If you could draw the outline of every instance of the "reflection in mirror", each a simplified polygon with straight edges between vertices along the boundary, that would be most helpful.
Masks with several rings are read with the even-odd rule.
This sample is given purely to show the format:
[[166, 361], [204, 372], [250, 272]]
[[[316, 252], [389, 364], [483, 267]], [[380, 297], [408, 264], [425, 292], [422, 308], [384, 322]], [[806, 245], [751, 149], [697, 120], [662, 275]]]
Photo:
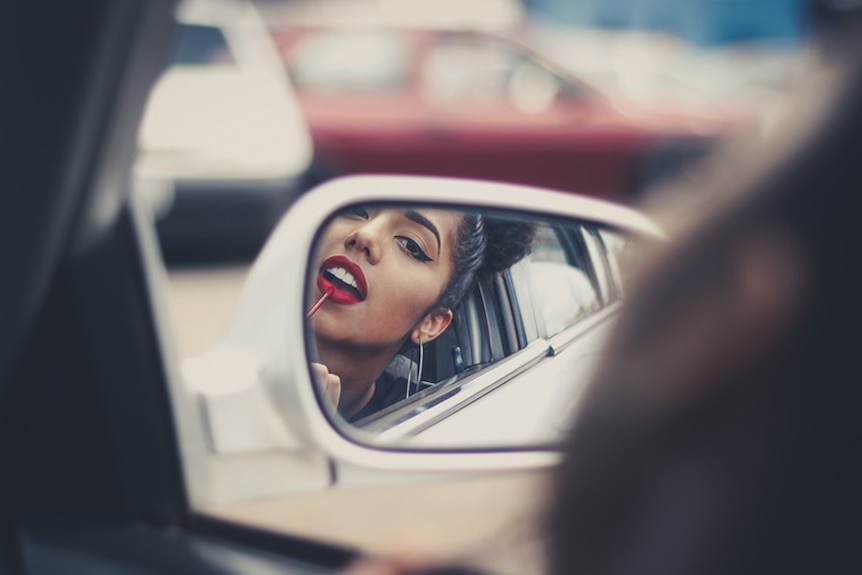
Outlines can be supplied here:
[[578, 395], [588, 379], [622, 293], [620, 266], [629, 241], [625, 233], [594, 222], [550, 221], [517, 214], [423, 205], [362, 204], [349, 206], [332, 217], [319, 233], [309, 265], [306, 310], [309, 364], [318, 384], [318, 394], [335, 424], [357, 440], [390, 446], [457, 447], [519, 446], [555, 443], [561, 436]]

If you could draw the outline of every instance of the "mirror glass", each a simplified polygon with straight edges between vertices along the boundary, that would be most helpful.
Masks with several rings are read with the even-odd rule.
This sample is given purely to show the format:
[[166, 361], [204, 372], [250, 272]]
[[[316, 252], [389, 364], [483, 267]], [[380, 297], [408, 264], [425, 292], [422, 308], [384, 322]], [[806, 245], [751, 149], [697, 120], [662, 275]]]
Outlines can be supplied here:
[[518, 447], [555, 444], [564, 434], [598, 360], [625, 293], [628, 271], [636, 266], [642, 242], [624, 230], [585, 220], [538, 218], [527, 214], [425, 204], [368, 203], [348, 206], [332, 216], [318, 232], [307, 271], [305, 307], [308, 360], [319, 398], [334, 425], [354, 440], [387, 447], [458, 448]]

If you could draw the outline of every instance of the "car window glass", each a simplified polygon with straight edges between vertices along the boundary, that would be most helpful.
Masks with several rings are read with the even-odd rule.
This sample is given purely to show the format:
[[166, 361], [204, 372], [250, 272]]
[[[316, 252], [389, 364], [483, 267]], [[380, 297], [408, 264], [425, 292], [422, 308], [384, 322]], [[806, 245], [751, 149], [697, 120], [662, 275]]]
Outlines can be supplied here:
[[608, 270], [605, 262], [604, 249], [599, 238], [594, 230], [584, 227], [582, 231], [583, 240], [588, 252], [598, 286], [602, 301], [608, 303], [613, 299], [614, 295], [610, 278], [608, 276]]
[[605, 247], [610, 271], [614, 283], [621, 296], [625, 294], [632, 278], [644, 263], [643, 247], [633, 240], [618, 232], [606, 229], [600, 229], [598, 233]]
[[439, 42], [432, 47], [424, 64], [422, 81], [426, 97], [437, 103], [444, 104], [465, 103], [499, 103], [505, 101], [507, 94], [508, 80], [518, 62], [513, 52], [500, 50], [493, 46], [472, 41], [447, 39]]
[[499, 43], [466, 39], [448, 39], [438, 41], [429, 51], [423, 70], [422, 86], [428, 99], [441, 105], [490, 103], [511, 106], [519, 112], [529, 114], [540, 113], [550, 108], [563, 87], [575, 96], [577, 88], [565, 84], [558, 76], [526, 54]]
[[605, 247], [606, 252], [608, 259], [608, 266], [611, 278], [615, 286], [618, 290], [622, 290], [623, 284], [620, 269], [619, 258], [621, 257], [626, 245], [626, 240], [618, 235], [605, 230], [600, 230], [599, 234]]
[[402, 85], [406, 80], [408, 69], [408, 44], [397, 34], [371, 32], [340, 32], [334, 31], [307, 36], [300, 40], [293, 52], [289, 66], [291, 77], [299, 89], [327, 92], [373, 92], [390, 90]]
[[556, 231], [552, 228], [548, 226], [541, 226], [538, 231], [535, 244], [531, 253], [530, 260], [534, 262], [549, 262], [563, 264], [567, 264], [568, 257], [559, 237]]
[[600, 309], [599, 299], [587, 272], [574, 263], [574, 258], [570, 257], [560, 238], [561, 231], [545, 226], [540, 229], [537, 243], [529, 259], [529, 271], [531, 295], [537, 315], [543, 320], [547, 335], [554, 335]]
[[179, 24], [172, 61], [176, 65], [190, 66], [211, 64], [232, 65], [236, 63], [221, 30], [214, 26], [194, 24]]
[[515, 107], [522, 112], [530, 114], [544, 112], [552, 106], [560, 90], [560, 85], [556, 76], [546, 68], [536, 62], [525, 59], [517, 65], [512, 74], [508, 88], [508, 95]]

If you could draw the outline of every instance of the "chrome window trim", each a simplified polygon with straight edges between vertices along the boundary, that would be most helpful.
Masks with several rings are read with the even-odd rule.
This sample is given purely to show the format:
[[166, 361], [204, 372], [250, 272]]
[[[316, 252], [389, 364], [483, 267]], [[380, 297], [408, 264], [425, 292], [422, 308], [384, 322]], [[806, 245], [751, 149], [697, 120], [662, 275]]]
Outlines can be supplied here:
[[599, 324], [610, 320], [619, 311], [622, 304], [618, 301], [607, 306], [595, 313], [579, 321], [548, 339], [550, 351], [550, 355], [556, 355], [580, 337], [591, 330]]
[[591, 264], [598, 283], [600, 300], [605, 308], [613, 300], [614, 294], [612, 282], [605, 263], [604, 245], [600, 243], [599, 237], [593, 233], [593, 229], [585, 225], [581, 227], [580, 233], [588, 252]]
[[512, 283], [512, 290], [513, 304], [520, 314], [524, 329], [526, 340], [528, 345], [534, 341], [541, 338], [541, 334], [545, 332], [544, 323], [539, 329], [539, 319], [534, 309], [534, 304], [528, 284], [529, 280], [528, 276], [530, 263], [529, 258], [525, 258], [510, 268], [509, 273]]
[[615, 237], [619, 241], [625, 242], [630, 241], [630, 238], [625, 238], [623, 234], [616, 230], [605, 227], [597, 227], [597, 232], [603, 248], [610, 278], [614, 286], [617, 299], [623, 300], [625, 296], [622, 279], [622, 274], [619, 265], [618, 254], [612, 252], [608, 244], [608, 236]]
[[[431, 392], [420, 401], [406, 405], [372, 422], [370, 426], [362, 428], [363, 432], [375, 431], [377, 440], [390, 446], [393, 439], [402, 438], [420, 432], [509, 381], [549, 355], [548, 343], [543, 340], [536, 340], [523, 349], [451, 385], [442, 385], [437, 389], [432, 388]], [[396, 420], [392, 425], [385, 426], [387, 421]], [[380, 427], [374, 426], [378, 422], [384, 423]]]

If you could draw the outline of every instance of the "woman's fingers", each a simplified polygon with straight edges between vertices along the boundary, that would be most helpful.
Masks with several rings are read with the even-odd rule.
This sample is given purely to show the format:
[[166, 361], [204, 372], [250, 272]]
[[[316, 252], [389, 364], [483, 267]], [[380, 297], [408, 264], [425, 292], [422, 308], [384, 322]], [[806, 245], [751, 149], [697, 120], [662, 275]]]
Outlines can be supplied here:
[[321, 388], [325, 396], [332, 406], [337, 408], [340, 399], [341, 387], [341, 382], [339, 376], [329, 373], [328, 369], [325, 365], [318, 363], [312, 363], [311, 367], [318, 384]]

